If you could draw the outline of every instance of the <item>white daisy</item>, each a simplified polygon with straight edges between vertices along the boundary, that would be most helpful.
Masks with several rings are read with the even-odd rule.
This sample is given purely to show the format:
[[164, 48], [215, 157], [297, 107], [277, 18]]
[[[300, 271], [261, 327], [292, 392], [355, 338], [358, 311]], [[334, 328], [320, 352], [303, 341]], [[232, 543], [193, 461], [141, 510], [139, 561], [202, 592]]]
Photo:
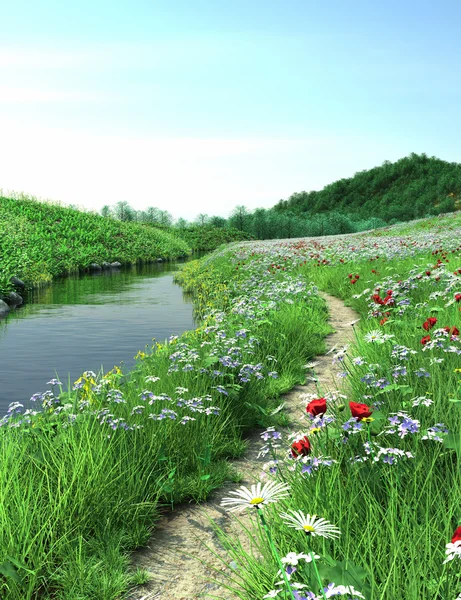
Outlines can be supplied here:
[[332, 538], [337, 537], [341, 534], [340, 530], [333, 525], [328, 521], [322, 518], [319, 518], [315, 515], [305, 515], [300, 511], [291, 511], [292, 515], [285, 513], [279, 514], [288, 526], [305, 532], [306, 534], [314, 536], [322, 536], [326, 538]]
[[457, 557], [461, 558], [461, 540], [458, 540], [453, 543], [448, 543], [446, 546], [446, 551], [447, 557], [445, 561], [442, 563], [444, 564], [452, 560], [457, 556]]
[[381, 331], [377, 330], [373, 330], [364, 336], [364, 340], [369, 343], [384, 343], [385, 339], [385, 337]]
[[237, 498], [223, 498], [220, 506], [230, 506], [229, 511], [241, 511], [246, 508], [257, 507], [277, 501], [288, 496], [289, 486], [282, 483], [269, 482], [263, 485], [260, 481], [258, 484], [253, 484], [250, 489], [243, 486], [236, 491], [228, 492]]
[[272, 590], [262, 598], [265, 599], [274, 598], [278, 596], [278, 594], [283, 590]]
[[[312, 560], [312, 556], [302, 553], [289, 552], [285, 557], [281, 558], [282, 564], [287, 564], [291, 566], [297, 566], [300, 560], [304, 560], [306, 563], [310, 563]], [[321, 557], [318, 555], [314, 555], [315, 560]]]

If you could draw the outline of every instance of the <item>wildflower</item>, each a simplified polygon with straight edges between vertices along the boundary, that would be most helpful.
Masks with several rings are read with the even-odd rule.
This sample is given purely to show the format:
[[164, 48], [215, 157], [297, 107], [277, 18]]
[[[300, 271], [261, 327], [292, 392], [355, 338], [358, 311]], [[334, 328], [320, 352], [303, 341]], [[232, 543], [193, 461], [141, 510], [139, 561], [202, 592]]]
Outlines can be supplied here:
[[353, 596], [364, 599], [365, 597], [358, 591], [352, 586], [348, 586], [340, 585], [337, 586], [333, 583], [331, 583], [323, 590], [326, 598], [329, 598], [333, 596], [337, 596], [346, 595]]
[[[307, 564], [312, 561], [312, 556], [302, 553], [289, 552], [285, 557], [281, 558], [282, 564], [287, 564], [293, 566], [297, 566], [300, 560], [304, 560]], [[314, 558], [319, 560], [320, 556], [316, 555], [315, 554]]]
[[364, 340], [369, 343], [380, 343], [380, 344], [384, 343], [386, 338], [385, 337], [381, 331], [377, 330], [373, 330], [364, 336]]
[[431, 339], [430, 335], [426, 335], [428, 336], [423, 336], [421, 339], [421, 343], [422, 345], [426, 345]]
[[308, 535], [314, 536], [321, 536], [327, 538], [333, 538], [337, 537], [341, 534], [340, 530], [333, 525], [328, 521], [322, 518], [318, 518], [317, 515], [304, 514], [300, 511], [295, 511], [291, 510], [291, 515], [287, 513], [280, 513], [280, 515], [288, 527], [291, 527], [304, 532]]
[[58, 385], [62, 385], [62, 384], [58, 379], [54, 378], [55, 379], [51, 379], [48, 383], [47, 381], [47, 385], [53, 385], [51, 386]]
[[443, 328], [444, 330], [445, 331], [451, 335], [455, 336], [459, 336], [459, 330], [456, 326], [448, 327], [448, 326]]
[[427, 331], [428, 331], [434, 327], [437, 322], [437, 319], [434, 317], [430, 317], [423, 323], [422, 327]]
[[446, 551], [447, 557], [443, 564], [444, 564], [452, 560], [457, 556], [461, 558], [461, 526], [458, 526], [453, 535], [450, 543], [446, 545]]
[[291, 454], [293, 458], [300, 456], [307, 456], [311, 451], [311, 445], [309, 440], [307, 436], [303, 436], [294, 441], [291, 446]]
[[148, 382], [156, 382], [160, 380], [160, 377], [154, 376], [147, 376], [146, 378], [145, 376], [145, 381]]
[[312, 415], [313, 417], [324, 414], [326, 411], [326, 399], [322, 397], [322, 398], [313, 400], [307, 404], [306, 408], [306, 412]]
[[252, 484], [251, 489], [241, 486], [238, 490], [230, 492], [236, 498], [224, 498], [221, 503], [221, 506], [230, 506], [229, 511], [241, 511], [247, 508], [255, 507], [258, 508], [263, 505], [279, 501], [280, 499], [288, 496], [289, 486], [282, 483], [267, 482], [263, 487], [260, 481], [258, 484]]
[[356, 418], [359, 421], [366, 419], [371, 417], [372, 411], [370, 407], [365, 404], [352, 402], [350, 400], [349, 405], [352, 416]]

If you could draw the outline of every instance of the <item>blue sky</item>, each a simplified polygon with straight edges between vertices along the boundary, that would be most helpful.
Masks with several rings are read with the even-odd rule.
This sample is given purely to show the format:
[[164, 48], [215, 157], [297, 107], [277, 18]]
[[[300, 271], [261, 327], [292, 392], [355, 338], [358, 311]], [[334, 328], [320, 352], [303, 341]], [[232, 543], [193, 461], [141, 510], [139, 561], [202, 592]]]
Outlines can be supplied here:
[[459, 109], [461, 102], [461, 4], [457, 1], [332, 1], [185, 1], [77, 2], [0, 0], [0, 187], [97, 209], [124, 199], [137, 208], [156, 206], [192, 220], [199, 212], [227, 216], [236, 204], [269, 207], [296, 191], [318, 189], [337, 179], [416, 151], [461, 163], [461, 133]]

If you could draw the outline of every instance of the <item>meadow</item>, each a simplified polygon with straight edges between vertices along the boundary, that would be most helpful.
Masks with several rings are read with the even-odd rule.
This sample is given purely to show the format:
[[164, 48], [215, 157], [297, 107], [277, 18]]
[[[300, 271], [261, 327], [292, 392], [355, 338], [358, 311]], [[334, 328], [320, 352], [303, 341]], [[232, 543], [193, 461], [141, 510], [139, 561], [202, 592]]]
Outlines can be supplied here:
[[[317, 287], [341, 298], [358, 312], [361, 320], [353, 324], [356, 342], [347, 349], [338, 348], [332, 359], [341, 365], [340, 379], [345, 383], [346, 398], [322, 389], [305, 400], [305, 429], [286, 436], [272, 427], [266, 431], [262, 451], [267, 453], [265, 487], [239, 491], [226, 504], [229, 509], [253, 511], [253, 527], [243, 528], [239, 540], [220, 535], [234, 563], [234, 572], [228, 584], [238, 598], [278, 598], [300, 600], [338, 597], [380, 600], [453, 599], [461, 597], [461, 510], [460, 506], [461, 402], [461, 219], [457, 214], [335, 241], [253, 245], [240, 248], [239, 260], [265, 264], [268, 273], [280, 267], [308, 277]], [[247, 552], [243, 537], [259, 540], [256, 552]], [[308, 372], [315, 377], [315, 364]], [[302, 256], [309, 262], [300, 265]]]
[[[461, 219], [457, 213], [414, 224], [349, 238], [237, 243], [186, 265], [177, 278], [186, 291], [193, 292], [200, 328], [138, 352], [137, 368], [124, 374], [117, 366], [108, 373], [85, 372], [68, 390], [59, 380], [50, 380], [48, 390], [33, 397], [37, 411], [14, 404], [0, 423], [0, 495], [0, 595], [13, 600], [43, 598], [69, 600], [122, 598], [131, 585], [144, 583], [147, 573], [129, 570], [128, 551], [146, 543], [160, 510], [172, 510], [182, 501], [200, 502], [225, 481], [239, 480], [229, 460], [245, 451], [242, 433], [255, 426], [266, 427], [265, 444], [268, 457], [266, 487], [242, 492], [234, 508], [254, 511], [254, 527], [241, 532], [259, 541], [257, 551], [247, 554], [242, 538], [221, 537], [236, 568], [227, 584], [243, 600], [270, 598], [321, 599], [336, 596], [374, 600], [454, 600], [460, 591], [459, 560], [461, 422], [460, 417]], [[339, 348], [333, 359], [345, 366], [341, 374], [349, 393], [340, 401], [325, 390], [306, 400], [306, 428], [293, 437], [277, 432], [289, 422], [280, 407], [280, 395], [306, 379], [306, 362], [325, 351], [324, 339], [329, 330], [327, 310], [318, 290], [336, 295], [355, 308], [362, 318], [353, 325], [357, 342], [345, 352]]]

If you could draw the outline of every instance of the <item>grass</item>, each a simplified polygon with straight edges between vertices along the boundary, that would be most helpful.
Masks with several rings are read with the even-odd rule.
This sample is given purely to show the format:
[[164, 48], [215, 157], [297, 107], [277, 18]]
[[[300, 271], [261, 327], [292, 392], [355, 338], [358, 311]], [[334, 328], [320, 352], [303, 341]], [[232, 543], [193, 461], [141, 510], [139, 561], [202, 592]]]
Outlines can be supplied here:
[[143, 577], [128, 570], [128, 551], [145, 544], [161, 510], [171, 510], [180, 502], [200, 502], [226, 480], [239, 480], [227, 459], [241, 455], [245, 448], [241, 435], [249, 428], [285, 422], [279, 413], [271, 417], [281, 394], [305, 379], [304, 363], [324, 349], [324, 335], [329, 331], [324, 303], [302, 276], [290, 277], [281, 274], [267, 279], [264, 286], [256, 277], [239, 276], [233, 265], [233, 251], [187, 264], [181, 276], [185, 288], [195, 291], [201, 322], [200, 328], [138, 352], [138, 366], [126, 374], [117, 367], [106, 373], [85, 372], [68, 391], [59, 381], [50, 381], [50, 390], [33, 397], [41, 411], [25, 410], [18, 404], [11, 405], [7, 416], [0, 422], [0, 451], [2, 458], [0, 473], [0, 596], [14, 600], [26, 600], [38, 598], [116, 600]]
[[[278, 460], [274, 480], [290, 485], [290, 496], [263, 509], [279, 554], [316, 552], [320, 558], [315, 562], [324, 584], [351, 586], [369, 600], [454, 600], [461, 591], [459, 557], [444, 564], [445, 550], [461, 520], [461, 472], [460, 468], [461, 448], [461, 337], [455, 332], [461, 329], [461, 270], [459, 215], [453, 215], [449, 227], [440, 228], [437, 222], [424, 228], [420, 222], [393, 237], [391, 228], [376, 247], [376, 235], [325, 243], [322, 248], [306, 244], [264, 245], [248, 248], [247, 253], [258, 251], [267, 265], [283, 265], [292, 273], [301, 273], [324, 290], [343, 299], [362, 316], [356, 327], [356, 341], [346, 353], [335, 357], [343, 366], [347, 397], [342, 406], [323, 389], [317, 393], [327, 398], [327, 415], [305, 423], [305, 434], [311, 442], [311, 451], [296, 459], [289, 450], [292, 442], [287, 436], [272, 457]], [[301, 558], [290, 580], [306, 587], [296, 592], [276, 583], [282, 580], [267, 538], [254, 515], [254, 526], [242, 531], [239, 539], [230, 539], [221, 532], [222, 540], [236, 566], [228, 584], [242, 600], [261, 598], [324, 598], [312, 564]], [[325, 518], [342, 530], [339, 539], [314, 538], [287, 526], [280, 513], [296, 509]], [[353, 419], [348, 402], [366, 404], [373, 411], [370, 424]], [[242, 551], [243, 538], [255, 540], [253, 553]], [[343, 597], [362, 597], [349, 590]], [[300, 256], [309, 257], [305, 265]], [[428, 334], [431, 340], [421, 343]]]
[[12, 289], [10, 282], [12, 276], [18, 277], [30, 286], [47, 283], [54, 277], [88, 268], [91, 263], [113, 262], [117, 261], [123, 264], [161, 259], [173, 259], [185, 256], [191, 251], [187, 243], [170, 232], [137, 224], [106, 219], [94, 213], [83, 212], [55, 204], [39, 202], [29, 197], [6, 198], [0, 195], [0, 296]]

